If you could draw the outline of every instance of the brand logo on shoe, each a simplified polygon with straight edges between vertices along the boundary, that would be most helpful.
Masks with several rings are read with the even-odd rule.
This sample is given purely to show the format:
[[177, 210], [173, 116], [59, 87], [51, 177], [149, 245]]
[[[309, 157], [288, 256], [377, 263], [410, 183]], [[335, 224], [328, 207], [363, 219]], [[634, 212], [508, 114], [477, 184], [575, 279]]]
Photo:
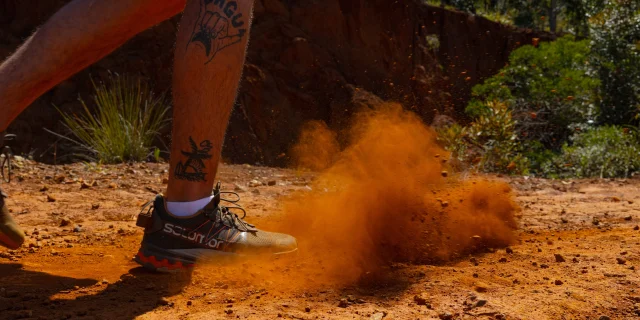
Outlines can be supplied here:
[[223, 240], [213, 238], [207, 239], [206, 235], [202, 233], [194, 232], [186, 228], [169, 223], [164, 224], [163, 232], [175, 237], [179, 237], [198, 244], [214, 249], [219, 249], [220, 246], [225, 243]]

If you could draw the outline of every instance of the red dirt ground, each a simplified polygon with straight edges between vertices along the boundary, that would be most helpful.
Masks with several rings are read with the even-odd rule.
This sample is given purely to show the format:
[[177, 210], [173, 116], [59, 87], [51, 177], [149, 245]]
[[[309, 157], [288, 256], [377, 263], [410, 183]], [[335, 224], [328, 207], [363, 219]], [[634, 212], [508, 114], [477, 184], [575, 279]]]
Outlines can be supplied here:
[[[215, 265], [199, 267], [190, 275], [165, 275], [146, 272], [133, 262], [142, 233], [133, 220], [141, 205], [163, 190], [168, 168], [166, 164], [135, 164], [131, 166], [100, 166], [81, 164], [57, 167], [22, 161], [14, 182], [2, 185], [11, 196], [8, 202], [17, 220], [28, 231], [29, 239], [23, 248], [15, 251], [0, 249], [0, 318], [73, 319], [396, 319], [604, 319], [636, 319], [640, 317], [640, 230], [635, 230], [640, 223], [640, 180], [555, 181], [519, 178], [509, 180], [520, 206], [515, 244], [506, 249], [493, 249], [440, 264], [397, 263], [380, 266], [384, 275], [347, 284], [323, 283], [310, 274], [306, 277], [297, 270], [309, 270], [314, 261], [287, 257], [255, 269], [249, 262], [239, 266]], [[219, 177], [227, 189], [241, 188], [242, 203], [248, 210], [248, 220], [259, 225], [277, 226], [283, 222], [282, 198], [296, 191], [310, 189], [314, 175], [297, 171], [240, 165], [223, 165]], [[251, 180], [265, 182], [262, 186], [248, 187]], [[561, 254], [563, 262], [557, 262], [555, 254]]]

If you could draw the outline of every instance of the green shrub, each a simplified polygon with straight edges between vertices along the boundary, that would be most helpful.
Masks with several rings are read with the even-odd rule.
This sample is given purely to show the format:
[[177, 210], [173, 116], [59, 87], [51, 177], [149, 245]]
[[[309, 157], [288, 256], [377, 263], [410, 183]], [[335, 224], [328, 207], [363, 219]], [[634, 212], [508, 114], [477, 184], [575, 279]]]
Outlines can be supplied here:
[[528, 45], [513, 51], [509, 59], [509, 65], [502, 69], [499, 73], [473, 88], [473, 98], [467, 108], [467, 113], [472, 117], [480, 114], [487, 105], [486, 101], [500, 101], [508, 105], [518, 123], [516, 130], [518, 136], [528, 140], [538, 140], [548, 148], [557, 148], [573, 133], [571, 125], [585, 123], [596, 118], [599, 111], [596, 105], [599, 80], [593, 78], [589, 71], [588, 61], [590, 53], [589, 40], [576, 41], [569, 35], [552, 42], [540, 44], [538, 48]]
[[93, 84], [95, 91], [94, 101], [97, 109], [95, 116], [83, 100], [83, 113], [79, 115], [73, 114], [65, 114], [58, 109], [62, 116], [64, 123], [71, 133], [78, 140], [71, 140], [78, 144], [90, 157], [94, 157], [102, 163], [119, 163], [127, 161], [143, 161], [151, 154], [151, 147], [154, 139], [162, 128], [168, 123], [167, 114], [169, 108], [163, 95], [155, 96], [148, 86], [141, 80], [123, 76], [112, 76], [107, 83]]
[[527, 173], [528, 161], [521, 153], [521, 147], [516, 137], [515, 129], [516, 121], [513, 120], [511, 112], [504, 103], [496, 102], [490, 102], [485, 105], [469, 127], [462, 127], [456, 124], [446, 128], [438, 129], [438, 141], [450, 152], [453, 159], [462, 163], [467, 167], [474, 167], [480, 171], [515, 174]]
[[543, 165], [544, 174], [551, 177], [575, 177], [579, 178], [590, 177], [610, 178], [617, 177], [627, 177], [640, 169], [640, 145], [636, 128], [623, 128], [616, 126], [602, 126], [574, 135], [571, 139], [571, 145], [565, 144], [560, 155]]

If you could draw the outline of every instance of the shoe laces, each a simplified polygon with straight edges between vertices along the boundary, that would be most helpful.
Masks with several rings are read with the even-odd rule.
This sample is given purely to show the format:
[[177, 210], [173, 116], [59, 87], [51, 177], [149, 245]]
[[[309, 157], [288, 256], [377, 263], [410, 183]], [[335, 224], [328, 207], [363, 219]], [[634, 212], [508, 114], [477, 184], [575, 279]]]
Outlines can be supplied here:
[[[207, 217], [215, 223], [220, 222], [230, 227], [232, 227], [241, 231], [250, 232], [257, 232], [255, 226], [243, 220], [246, 216], [246, 211], [242, 206], [237, 203], [240, 201], [240, 196], [238, 193], [230, 191], [220, 191], [221, 183], [218, 182], [212, 193], [214, 197], [214, 205], [211, 209], [208, 205], [204, 210]], [[241, 218], [231, 210], [240, 210], [243, 214]], [[222, 195], [233, 195], [232, 199], [222, 197]], [[232, 205], [229, 206], [225, 206], [220, 203], [223, 201]]]

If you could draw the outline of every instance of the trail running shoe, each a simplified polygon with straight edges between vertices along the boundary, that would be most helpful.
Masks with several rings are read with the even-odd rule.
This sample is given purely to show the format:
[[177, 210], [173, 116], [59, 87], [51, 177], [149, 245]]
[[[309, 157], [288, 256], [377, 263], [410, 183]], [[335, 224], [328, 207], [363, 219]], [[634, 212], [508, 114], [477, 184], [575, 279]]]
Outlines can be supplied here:
[[[166, 209], [165, 200], [160, 194], [154, 200], [146, 205], [138, 218], [137, 225], [146, 229], [142, 240], [141, 247], [134, 260], [143, 266], [154, 271], [167, 272], [177, 272], [192, 269], [198, 261], [214, 261], [223, 257], [258, 255], [279, 255], [293, 252], [297, 250], [297, 243], [295, 238], [289, 235], [258, 230], [255, 226], [243, 221], [245, 215], [240, 217], [229, 210], [237, 209], [246, 212], [239, 206], [224, 207], [219, 202], [224, 201], [234, 204], [238, 202], [239, 196], [233, 192], [220, 192], [220, 182], [213, 191], [213, 200], [203, 209], [191, 217], [180, 217], [173, 215]], [[233, 200], [222, 199], [220, 194], [232, 194], [237, 198]]]
[[[0, 245], [12, 249], [16, 249], [20, 247], [24, 241], [25, 236], [23, 231], [19, 227], [12, 218], [6, 205], [5, 199], [7, 196], [0, 188]], [[4, 139], [4, 132], [0, 132], [0, 149], [2, 148]]]

